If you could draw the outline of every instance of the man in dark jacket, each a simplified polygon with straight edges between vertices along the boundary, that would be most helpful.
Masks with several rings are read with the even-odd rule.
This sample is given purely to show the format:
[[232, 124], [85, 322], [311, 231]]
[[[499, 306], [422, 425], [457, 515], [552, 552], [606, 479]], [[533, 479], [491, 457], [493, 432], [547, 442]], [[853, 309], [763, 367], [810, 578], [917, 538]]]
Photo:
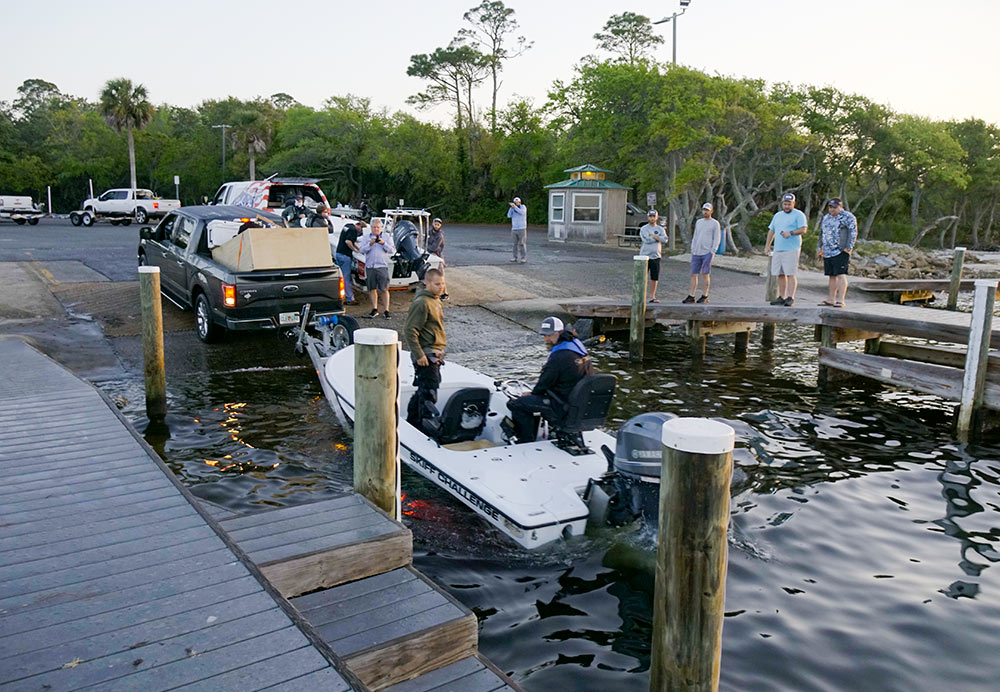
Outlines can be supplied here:
[[444, 232], [442, 228], [442, 220], [439, 218], [434, 218], [427, 238], [426, 248], [427, 252], [437, 255], [443, 259], [443, 254], [445, 242], [444, 236]]
[[440, 368], [444, 361], [446, 338], [443, 323], [443, 313], [440, 297], [445, 291], [445, 279], [442, 270], [432, 268], [425, 274], [425, 287], [418, 289], [408, 311], [403, 330], [404, 339], [414, 365], [414, 385], [418, 388], [408, 403], [407, 422], [424, 431], [426, 419], [435, 419], [438, 415], [435, 407], [440, 381]]
[[556, 317], [547, 317], [542, 323], [540, 330], [547, 346], [551, 348], [548, 359], [542, 369], [538, 382], [530, 393], [508, 402], [514, 425], [514, 434], [518, 443], [532, 442], [536, 439], [538, 419], [534, 413], [547, 413], [557, 418], [565, 414], [570, 392], [581, 379], [594, 373], [593, 365], [585, 347], [572, 330], [565, 329], [561, 320]]
[[282, 214], [289, 226], [299, 226], [303, 224], [303, 220], [308, 217], [309, 211], [304, 202], [304, 198], [301, 193], [297, 193], [286, 205], [282, 212]]
[[310, 215], [306, 224], [307, 227], [319, 227], [326, 228], [329, 232], [331, 227], [330, 222], [330, 212], [327, 206], [323, 204], [319, 204], [316, 208], [314, 213]]

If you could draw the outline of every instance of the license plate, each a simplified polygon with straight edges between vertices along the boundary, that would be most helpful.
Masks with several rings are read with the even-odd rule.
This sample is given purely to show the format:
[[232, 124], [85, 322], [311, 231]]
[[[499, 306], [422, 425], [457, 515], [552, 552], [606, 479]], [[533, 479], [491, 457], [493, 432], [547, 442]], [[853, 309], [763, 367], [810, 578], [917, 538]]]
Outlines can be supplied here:
[[286, 312], [279, 314], [279, 324], [283, 325], [292, 324], [298, 324], [300, 316], [298, 312]]

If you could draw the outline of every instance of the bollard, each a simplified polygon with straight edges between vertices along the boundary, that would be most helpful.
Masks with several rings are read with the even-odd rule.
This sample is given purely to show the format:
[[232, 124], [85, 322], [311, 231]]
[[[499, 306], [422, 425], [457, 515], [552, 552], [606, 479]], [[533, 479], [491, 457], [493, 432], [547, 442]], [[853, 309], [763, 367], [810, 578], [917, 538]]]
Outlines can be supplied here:
[[398, 368], [399, 346], [397, 333], [393, 330], [369, 328], [354, 332], [355, 400], [354, 431], [354, 489], [396, 520], [400, 518], [398, 443]]
[[966, 248], [962, 247], [955, 247], [954, 252], [953, 266], [950, 279], [947, 309], [953, 311], [957, 310], [957, 303], [958, 295], [960, 290], [964, 259]]
[[660, 492], [658, 544], [655, 584], [651, 679], [651, 692], [718, 690], [727, 558], [727, 536], [734, 430], [724, 423], [702, 418], [675, 418], [664, 423], [662, 430], [663, 449]]
[[643, 358], [646, 309], [647, 272], [649, 257], [641, 255], [634, 255], [632, 299], [630, 322], [630, 340], [629, 345], [630, 357], [631, 361], [639, 361]]
[[167, 413], [162, 315], [162, 308], [160, 296], [160, 268], [153, 266], [139, 266], [140, 299], [144, 364], [145, 393], [147, 418], [151, 421], [162, 420]]
[[996, 279], [977, 279], [975, 283], [975, 292], [961, 396], [957, 420], [957, 429], [959, 436], [965, 439], [976, 422], [983, 404], [987, 366], [992, 330], [992, 316], [998, 282]]

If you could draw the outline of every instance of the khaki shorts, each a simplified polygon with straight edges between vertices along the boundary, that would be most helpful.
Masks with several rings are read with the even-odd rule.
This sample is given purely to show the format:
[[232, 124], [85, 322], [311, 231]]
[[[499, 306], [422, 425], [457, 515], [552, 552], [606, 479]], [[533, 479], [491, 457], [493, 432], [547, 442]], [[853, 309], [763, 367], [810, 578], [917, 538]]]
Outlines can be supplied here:
[[776, 251], [772, 253], [771, 262], [771, 271], [772, 275], [782, 275], [791, 276], [797, 273], [800, 249], [785, 251]]

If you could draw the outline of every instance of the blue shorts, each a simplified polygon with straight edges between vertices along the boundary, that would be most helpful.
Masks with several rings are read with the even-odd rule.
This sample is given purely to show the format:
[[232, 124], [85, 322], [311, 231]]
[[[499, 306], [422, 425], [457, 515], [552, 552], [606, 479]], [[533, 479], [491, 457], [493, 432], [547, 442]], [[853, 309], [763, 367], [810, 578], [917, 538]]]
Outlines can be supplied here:
[[714, 254], [710, 252], [702, 255], [693, 255], [691, 259], [690, 272], [692, 275], [697, 274], [709, 274], [713, 255]]

